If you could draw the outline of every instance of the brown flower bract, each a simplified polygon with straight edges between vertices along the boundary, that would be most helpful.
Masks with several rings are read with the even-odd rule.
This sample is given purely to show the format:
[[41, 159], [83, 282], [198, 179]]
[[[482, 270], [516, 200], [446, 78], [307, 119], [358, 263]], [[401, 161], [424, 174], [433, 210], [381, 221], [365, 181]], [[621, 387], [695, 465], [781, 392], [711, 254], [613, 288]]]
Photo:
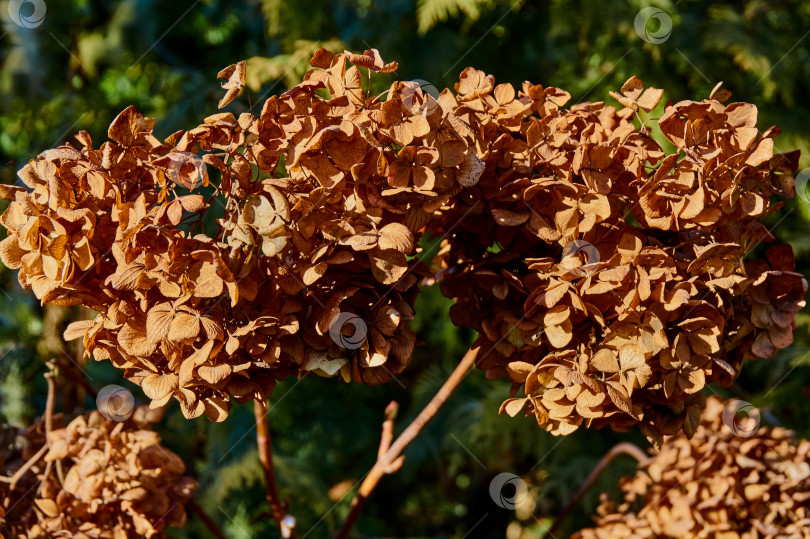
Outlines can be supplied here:
[[[125, 423], [107, 420], [97, 411], [76, 418], [66, 427], [52, 430], [49, 437], [50, 446], [44, 458], [34, 465], [35, 478], [30, 478], [30, 483], [19, 483], [13, 492], [8, 492], [8, 483], [0, 483], [3, 515], [0, 519], [0, 528], [6, 537], [35, 538], [66, 536], [82, 539], [97, 538], [123, 539], [145, 537], [162, 537], [167, 526], [184, 527], [186, 519], [185, 504], [191, 497], [198, 483], [186, 475], [184, 463], [177, 455], [161, 446], [159, 435], [149, 428], [150, 416], [156, 414], [145, 407], [139, 407]], [[22, 455], [26, 459], [45, 443], [44, 424], [40, 422], [29, 428], [26, 438], [31, 442]]]
[[625, 499], [617, 506], [604, 494], [594, 528], [582, 530], [572, 537], [580, 539], [657, 538], [670, 537], [678, 539], [696, 538], [741, 539], [795, 537], [810, 538], [810, 441], [804, 440], [796, 445], [791, 432], [781, 428], [760, 428], [750, 437], [736, 435], [721, 422], [725, 403], [713, 396], [708, 402], [699, 427], [691, 441], [681, 434], [666, 441], [661, 452], [639, 470], [635, 476], [622, 478], [620, 485]]

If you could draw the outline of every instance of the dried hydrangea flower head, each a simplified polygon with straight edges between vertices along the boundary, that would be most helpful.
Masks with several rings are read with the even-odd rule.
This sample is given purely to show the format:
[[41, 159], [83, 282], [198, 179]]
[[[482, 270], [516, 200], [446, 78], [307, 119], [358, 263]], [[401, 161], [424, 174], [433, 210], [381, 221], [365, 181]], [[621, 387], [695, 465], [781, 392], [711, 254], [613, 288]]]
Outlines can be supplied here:
[[642, 467], [634, 477], [624, 477], [620, 484], [625, 499], [617, 506], [604, 494], [596, 519], [596, 527], [579, 531], [574, 537], [578, 539], [608, 539], [650, 537], [744, 539], [785, 537], [810, 538], [810, 441], [804, 440], [796, 444], [790, 431], [778, 427], [771, 429], [763, 428], [740, 435], [723, 423], [724, 403], [716, 396], [708, 400], [700, 425], [691, 440], [682, 434], [667, 439], [661, 452]]
[[563, 109], [570, 96], [562, 90], [524, 83], [520, 91], [469, 68], [456, 86], [457, 96], [443, 93], [439, 103], [463, 120], [486, 167], [477, 184], [460, 191], [428, 228], [445, 239], [439, 257], [442, 292], [456, 302], [450, 313], [455, 324], [476, 328], [482, 350], [477, 363], [492, 378], [507, 376], [513, 383], [513, 397], [521, 388], [525, 397], [507, 399], [501, 410], [513, 416], [523, 411], [554, 434], [567, 434], [583, 425], [624, 430], [637, 423], [654, 444], [682, 429], [694, 435], [701, 404], [698, 392], [708, 383], [732, 384], [745, 358], [769, 357], [792, 342], [796, 312], [803, 307], [807, 282], [795, 269], [790, 246], [771, 247], [765, 260], [742, 261], [758, 243], [774, 239], [760, 221], [783, 205], [770, 203], [772, 196], [792, 197], [799, 153], [773, 155], [777, 127], [758, 133], [756, 106], [744, 103], [722, 104], [731, 94], [716, 89], [709, 99], [668, 104], [657, 124], [675, 150], [669, 155], [660, 147], [645, 124], [635, 125], [639, 110], [652, 111], [664, 92], [646, 87], [634, 76], [614, 96], [623, 107], [585, 102]]
[[[106, 419], [97, 411], [76, 418], [65, 427], [52, 430], [48, 438], [50, 445], [42, 461], [35, 464], [36, 480], [32, 489], [21, 490], [24, 486], [18, 484], [14, 492], [3, 492], [3, 516], [0, 528], [7, 537], [41, 538], [59, 536], [82, 538], [162, 537], [166, 526], [184, 527], [186, 519], [185, 505], [197, 487], [197, 481], [185, 475], [185, 466], [178, 456], [160, 445], [160, 436], [149, 428], [155, 412], [140, 406], [128, 420], [121, 422]], [[41, 422], [31, 428], [41, 433], [43, 427]], [[0, 483], [0, 489], [7, 487], [8, 483]], [[36, 436], [29, 436], [29, 440], [36, 441]], [[41, 438], [39, 448], [45, 443]]]
[[[397, 66], [383, 63], [376, 50], [338, 55], [319, 49], [303, 82], [282, 95], [269, 98], [258, 115], [221, 113], [208, 117], [200, 126], [159, 141], [152, 134], [154, 122], [130, 106], [109, 126], [109, 140], [96, 149], [86, 132], [79, 135], [80, 148], [68, 145], [41, 154], [19, 173], [28, 188], [2, 185], [0, 195], [12, 202], [0, 221], [10, 232], [0, 246], [0, 257], [7, 266], [19, 270], [19, 282], [44, 302], [85, 305], [99, 313], [95, 319], [71, 324], [65, 338], [83, 338], [86, 349], [98, 360], [109, 360], [142, 387], [157, 408], [175, 397], [189, 419], [204, 414], [216, 422], [227, 417], [231, 396], [240, 401], [267, 397], [277, 380], [310, 372], [371, 384], [383, 383], [409, 363], [416, 339], [406, 322], [412, 318], [418, 280], [428, 271], [414, 256], [426, 222], [461, 186], [474, 184], [480, 165], [471, 136], [458, 134], [441, 106], [415, 107], [434, 99], [413, 86], [394, 82], [384, 100], [365, 93], [358, 66], [386, 74]], [[220, 106], [234, 98], [244, 82], [245, 66], [241, 63], [220, 72], [227, 93]], [[221, 217], [206, 235], [204, 216], [224, 209]], [[363, 322], [339, 328], [347, 315]], [[350, 327], [361, 328], [363, 335], [355, 337]]]

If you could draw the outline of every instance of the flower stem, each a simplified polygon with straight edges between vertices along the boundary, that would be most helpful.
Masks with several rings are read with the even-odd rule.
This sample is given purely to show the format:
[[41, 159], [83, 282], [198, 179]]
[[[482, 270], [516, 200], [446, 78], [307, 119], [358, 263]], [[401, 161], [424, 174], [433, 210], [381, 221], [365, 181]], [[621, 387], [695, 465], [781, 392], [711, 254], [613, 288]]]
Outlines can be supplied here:
[[186, 508], [196, 515], [205, 525], [213, 535], [219, 539], [227, 539], [227, 537], [210, 516], [193, 500], [189, 500], [186, 504]]
[[287, 514], [286, 505], [282, 503], [279, 495], [273, 463], [272, 445], [266, 405], [258, 400], [254, 400], [254, 409], [259, 457], [264, 474], [267, 497], [274, 518], [284, 539], [289, 539], [294, 536], [294, 518]]
[[593, 469], [575, 495], [562, 510], [554, 521], [552, 525], [547, 531], [544, 537], [554, 537], [554, 533], [562, 522], [567, 518], [602, 472], [618, 455], [625, 454], [630, 456], [637, 460], [639, 465], [643, 465], [648, 462], [650, 457], [640, 448], [634, 444], [627, 442], [621, 442], [610, 449], [602, 458]]
[[[352, 502], [350, 511], [338, 532], [334, 535], [334, 539], [345, 539], [359, 516], [368, 498], [383, 476], [398, 470], [404, 459], [402, 453], [429, 421], [433, 418], [449, 397], [455, 390], [474, 364], [478, 353], [478, 348], [468, 350], [462, 359], [440, 389], [428, 404], [385, 451], [378, 455], [377, 461], [361, 483], [359, 490]], [[386, 447], [390, 442], [386, 439], [393, 422], [393, 407], [389, 404], [383, 429], [383, 439], [380, 447]]]

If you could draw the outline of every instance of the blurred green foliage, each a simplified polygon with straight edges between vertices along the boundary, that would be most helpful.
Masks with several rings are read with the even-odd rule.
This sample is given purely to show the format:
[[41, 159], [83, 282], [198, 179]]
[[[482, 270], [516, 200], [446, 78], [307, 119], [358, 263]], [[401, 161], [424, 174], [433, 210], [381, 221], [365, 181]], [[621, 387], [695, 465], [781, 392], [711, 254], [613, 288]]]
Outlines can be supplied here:
[[[305, 73], [310, 53], [321, 45], [332, 50], [378, 48], [386, 61], [399, 60], [399, 72], [373, 79], [380, 93], [395, 79], [424, 79], [440, 89], [452, 85], [462, 68], [472, 65], [518, 86], [526, 79], [571, 91], [573, 102], [604, 99], [634, 73], [651, 86], [665, 88], [667, 100], [703, 99], [719, 81], [739, 99], [759, 105], [759, 126], [780, 125], [777, 150], [803, 149], [802, 169], [810, 166], [810, 3], [802, 0], [647, 1], [635, 0], [308, 0], [179, 0], [46, 0], [47, 14], [42, 25], [32, 29], [18, 27], [7, 15], [8, 2], [0, 2], [0, 182], [14, 183], [18, 168], [40, 152], [69, 140], [80, 129], [88, 130], [99, 145], [115, 115], [131, 103], [156, 120], [158, 137], [196, 125], [214, 111], [221, 92], [214, 78], [220, 68], [248, 58], [248, 92], [228, 108], [236, 113], [258, 107], [266, 96], [286, 90]], [[538, 538], [605, 451], [621, 439], [646, 444], [638, 434], [580, 430], [567, 438], [553, 438], [532, 423], [496, 414], [509, 385], [474, 372], [407, 452], [403, 470], [382, 480], [356, 527], [357, 536]], [[474, 337], [449, 324], [448, 303], [434, 287], [422, 291], [414, 325], [422, 342], [408, 370], [384, 387], [365, 387], [316, 378], [280, 383], [271, 400], [270, 419], [282, 495], [289, 498], [302, 537], [326, 537], [346, 514], [352, 491], [375, 459], [384, 407], [392, 398], [402, 405], [398, 424], [401, 429], [433, 395]], [[277, 533], [267, 517], [261, 473], [256, 457], [252, 406], [238, 404], [225, 424], [185, 420], [172, 403], [160, 428], [167, 445], [182, 455], [202, 484], [196, 497], [231, 538], [272, 537]], [[0, 278], [0, 412], [4, 422], [22, 425], [45, 408], [43, 341], [58, 329], [43, 323], [43, 312], [30, 293], [21, 290], [13, 273], [3, 268]], [[800, 315], [795, 344], [772, 359], [748, 363], [735, 387], [721, 392], [748, 400], [763, 410], [763, 422], [795, 428], [804, 438], [810, 436], [810, 315]], [[793, 244], [800, 272], [810, 269], [810, 197], [790, 202], [770, 223], [778, 241]], [[530, 504], [516, 514], [494, 505], [489, 493], [490, 480], [500, 472], [516, 473], [530, 486]], [[632, 463], [618, 459], [599, 480], [564, 528], [565, 532], [587, 525], [600, 490], [614, 491], [618, 476], [632, 471]], [[97, 389], [110, 382], [128, 386], [142, 403], [143, 395], [107, 364], [90, 364], [85, 374]], [[671, 23], [671, 35], [660, 18], [641, 21], [641, 34], [667, 37], [658, 44], [642, 40], [636, 27], [640, 9], [657, 6]], [[187, 527], [175, 536], [206, 537], [208, 531], [192, 516]], [[61, 403], [68, 413], [76, 411], [76, 403]]]

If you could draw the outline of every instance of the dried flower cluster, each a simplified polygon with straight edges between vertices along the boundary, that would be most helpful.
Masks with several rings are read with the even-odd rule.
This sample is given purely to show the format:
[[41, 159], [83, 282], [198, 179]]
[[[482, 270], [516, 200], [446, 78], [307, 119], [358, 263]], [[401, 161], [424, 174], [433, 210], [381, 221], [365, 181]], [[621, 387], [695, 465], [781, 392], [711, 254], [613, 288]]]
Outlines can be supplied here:
[[[214, 421], [226, 418], [232, 396], [241, 401], [268, 395], [277, 380], [309, 371], [370, 384], [383, 383], [409, 363], [416, 338], [405, 322], [412, 318], [419, 276], [426, 273], [413, 256], [425, 224], [458, 186], [474, 184], [481, 165], [472, 146], [452, 128], [442, 111], [413, 85], [394, 83], [386, 101], [365, 95], [358, 66], [382, 73], [393, 71], [397, 64], [384, 64], [376, 51], [336, 55], [320, 49], [304, 82], [282, 95], [266, 100], [260, 115], [223, 113], [208, 117], [202, 125], [159, 142], [152, 134], [154, 122], [129, 107], [111, 123], [108, 141], [95, 150], [88, 133], [79, 134], [80, 149], [67, 146], [45, 152], [19, 172], [27, 187], [3, 186], [1, 195], [13, 201], [0, 221], [10, 232], [0, 246], [0, 257], [43, 302], [85, 305], [99, 312], [95, 319], [72, 324], [65, 338], [84, 337], [84, 344], [97, 360], [110, 359], [160, 407], [174, 396], [189, 419], [205, 414]], [[341, 336], [353, 328], [332, 327], [343, 312], [358, 316], [368, 331], [346, 347]], [[233, 98], [245, 80], [243, 62], [220, 73], [228, 92], [221, 105]], [[225, 210], [211, 234], [199, 229], [206, 211]], [[219, 182], [209, 179], [206, 164], [218, 172]], [[432, 114], [411, 113], [431, 106]]]
[[640, 110], [651, 112], [664, 94], [633, 77], [614, 96], [623, 107], [588, 102], [561, 109], [570, 96], [562, 90], [525, 83], [518, 95], [510, 84], [495, 85], [493, 78], [471, 68], [463, 72], [454, 97], [445, 92], [439, 102], [468, 126], [485, 169], [477, 184], [460, 192], [429, 229], [446, 237], [436, 263], [442, 265], [442, 293], [457, 300], [450, 313], [455, 324], [474, 327], [480, 334], [479, 366], [492, 378], [507, 376], [526, 396], [507, 400], [501, 410], [513, 416], [523, 411], [554, 434], [568, 434], [582, 425], [623, 429], [639, 423], [650, 440], [659, 445], [663, 436], [683, 430], [694, 434], [701, 403], [698, 393], [708, 382], [730, 383], [738, 376], [743, 358], [769, 357], [792, 342], [796, 312], [804, 306], [805, 279], [796, 272], [790, 246], [771, 247], [766, 260], [742, 261], [758, 243], [774, 239], [760, 221], [783, 205], [770, 203], [771, 196], [795, 196], [793, 173], [798, 166], [798, 153], [773, 155], [774, 128], [758, 134], [756, 106], [744, 103], [722, 104], [731, 94], [718, 88], [703, 102], [686, 101], [667, 106], [657, 124], [675, 151], [667, 155], [646, 127], [633, 124]]
[[573, 537], [580, 539], [656, 538], [670, 537], [678, 539], [695, 538], [736, 539], [775, 538], [810, 538], [810, 441], [804, 440], [797, 445], [793, 440], [791, 432], [781, 428], [760, 428], [750, 437], [735, 436], [721, 421], [724, 405], [718, 398], [712, 397], [708, 401], [700, 426], [691, 441], [681, 434], [666, 441], [662, 451], [633, 476], [621, 480], [624, 502], [617, 506], [604, 494], [594, 528], [582, 530]]
[[[395, 82], [383, 96], [368, 96], [358, 67], [385, 74], [396, 69], [373, 50], [335, 55], [319, 49], [302, 84], [266, 101], [260, 115], [218, 113], [196, 128], [159, 141], [152, 134], [154, 122], [129, 107], [111, 124], [108, 141], [95, 150], [88, 134], [80, 133], [78, 150], [68, 145], [43, 153], [19, 173], [28, 188], [2, 186], [0, 196], [13, 201], [0, 220], [10, 234], [0, 245], [0, 257], [43, 302], [85, 305], [99, 312], [95, 319], [70, 325], [65, 337], [80, 338], [97, 360], [110, 359], [159, 406], [176, 397], [187, 417], [226, 418], [232, 396], [241, 401], [265, 396], [279, 379], [309, 372], [372, 384], [384, 382], [407, 365], [416, 341], [409, 327], [420, 277], [435, 277], [415, 256], [424, 231], [443, 236], [441, 287], [455, 301], [452, 320], [480, 331], [480, 365], [490, 377], [508, 376], [527, 398], [506, 401], [505, 410], [514, 416], [523, 409], [549, 431], [563, 435], [583, 424], [624, 428], [639, 423], [651, 439], [697, 427], [698, 391], [709, 382], [731, 383], [745, 357], [768, 356], [789, 343], [807, 284], [794, 270], [790, 248], [771, 249], [766, 261], [742, 262], [755, 244], [772, 238], [760, 220], [781, 206], [770, 202], [771, 195], [792, 196], [798, 153], [773, 155], [774, 127], [759, 135], [753, 104], [724, 104], [729, 92], [715, 90], [708, 100], [669, 105], [657, 124], [676, 150], [668, 156], [634, 117], [657, 106], [663, 94], [632, 77], [615, 96], [624, 108], [584, 102], [565, 110], [568, 92], [525, 82], [519, 90], [468, 67], [453, 92], [445, 90], [435, 99], [413, 82]], [[245, 65], [240, 63], [221, 71], [226, 106], [244, 85]], [[344, 313], [364, 321], [368, 334], [346, 338], [358, 326], [341, 323]], [[222, 216], [211, 226], [208, 211]]]
[[[76, 418], [66, 427], [53, 430], [48, 434], [49, 447], [43, 459], [35, 463], [27, 481], [18, 483], [12, 492], [8, 483], [0, 483], [1, 506], [0, 531], [7, 538], [40, 538], [60, 536], [115, 539], [160, 536], [167, 526], [184, 527], [186, 518], [184, 506], [197, 486], [196, 481], [185, 475], [185, 466], [179, 457], [161, 446], [159, 435], [148, 427], [153, 413], [147, 407], [139, 407], [127, 422], [117, 422], [106, 419], [97, 411]], [[22, 455], [26, 460], [46, 444], [43, 421], [29, 428], [26, 438], [30, 443]]]

